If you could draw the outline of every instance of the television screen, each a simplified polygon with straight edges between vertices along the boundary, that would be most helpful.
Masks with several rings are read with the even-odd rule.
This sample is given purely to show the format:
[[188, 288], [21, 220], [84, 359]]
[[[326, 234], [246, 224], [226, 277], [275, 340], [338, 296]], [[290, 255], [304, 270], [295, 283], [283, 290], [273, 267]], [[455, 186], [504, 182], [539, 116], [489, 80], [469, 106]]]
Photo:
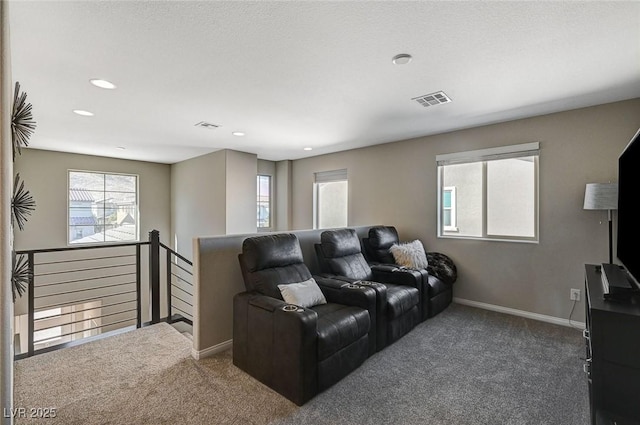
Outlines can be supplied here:
[[638, 284], [640, 280], [640, 183], [640, 128], [619, 157], [618, 184], [619, 184], [618, 193], [617, 256], [619, 260]]

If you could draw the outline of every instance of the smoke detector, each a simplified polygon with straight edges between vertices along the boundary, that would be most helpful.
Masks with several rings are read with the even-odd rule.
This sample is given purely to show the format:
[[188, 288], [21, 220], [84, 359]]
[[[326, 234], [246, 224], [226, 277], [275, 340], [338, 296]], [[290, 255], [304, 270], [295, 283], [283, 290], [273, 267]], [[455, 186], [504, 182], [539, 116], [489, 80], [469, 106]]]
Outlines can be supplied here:
[[220, 127], [222, 126], [202, 121], [195, 124], [196, 127], [199, 127], [212, 130]]
[[411, 99], [417, 101], [421, 105], [425, 107], [433, 106], [446, 103], [450, 103], [451, 99], [442, 91], [437, 92], [413, 98]]

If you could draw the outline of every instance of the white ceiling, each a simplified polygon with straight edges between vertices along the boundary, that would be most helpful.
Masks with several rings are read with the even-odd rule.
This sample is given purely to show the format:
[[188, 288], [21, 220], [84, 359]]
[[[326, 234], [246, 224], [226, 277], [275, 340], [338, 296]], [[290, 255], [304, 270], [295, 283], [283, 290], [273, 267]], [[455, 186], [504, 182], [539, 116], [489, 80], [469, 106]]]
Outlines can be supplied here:
[[[37, 148], [167, 163], [172, 163], [224, 148], [250, 152], [269, 160], [292, 159], [633, 98], [640, 97], [640, 2], [556, 2], [360, 1], [356, 2], [132, 1], [10, 1], [12, 75], [28, 94], [38, 126], [29, 146]], [[442, 89], [453, 102], [426, 109], [410, 99]], [[93, 77], [113, 81], [119, 88], [110, 91], [97, 88], [88, 83]], [[410, 53], [414, 59], [408, 66], [392, 65], [391, 58], [398, 53]], [[212, 131], [193, 126], [202, 120], [222, 126]], [[93, 118], [73, 115], [74, 108], [95, 112]], [[232, 137], [232, 131], [245, 131], [246, 137]]]

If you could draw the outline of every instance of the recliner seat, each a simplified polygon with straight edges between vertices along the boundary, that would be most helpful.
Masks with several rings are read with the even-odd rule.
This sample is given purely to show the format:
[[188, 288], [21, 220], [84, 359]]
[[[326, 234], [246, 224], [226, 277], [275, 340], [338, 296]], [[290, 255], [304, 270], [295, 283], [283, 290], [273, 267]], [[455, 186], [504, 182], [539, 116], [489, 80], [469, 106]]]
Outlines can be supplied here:
[[415, 286], [421, 283], [419, 274], [391, 273], [382, 273], [372, 270], [362, 254], [359, 238], [353, 229], [340, 229], [326, 231], [321, 234], [321, 242], [315, 246], [319, 264], [324, 274], [328, 276], [361, 285], [369, 286], [376, 290], [377, 320], [375, 324], [377, 335], [377, 349], [380, 350], [399, 339], [419, 323], [420, 319], [420, 290]]
[[[436, 252], [427, 252], [427, 259], [429, 264], [426, 269], [418, 269], [422, 279], [421, 290], [424, 318], [432, 317], [443, 311], [452, 302], [453, 294], [453, 284], [457, 278], [457, 269], [453, 261], [444, 254]], [[400, 243], [396, 228], [392, 226], [375, 226], [369, 229], [368, 238], [363, 238], [362, 243], [367, 260], [373, 268], [380, 266], [401, 267], [396, 264], [390, 249], [392, 245]]]

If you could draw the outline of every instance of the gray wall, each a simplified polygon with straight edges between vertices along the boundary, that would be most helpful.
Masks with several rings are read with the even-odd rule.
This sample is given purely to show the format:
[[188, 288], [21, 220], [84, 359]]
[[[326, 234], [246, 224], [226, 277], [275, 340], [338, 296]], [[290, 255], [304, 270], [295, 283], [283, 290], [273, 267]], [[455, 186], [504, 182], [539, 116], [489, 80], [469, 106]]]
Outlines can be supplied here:
[[256, 155], [226, 149], [226, 234], [237, 234], [255, 232], [257, 227], [256, 203], [258, 159]]
[[276, 174], [275, 205], [276, 209], [275, 224], [276, 224], [275, 229], [280, 231], [292, 229], [292, 220], [293, 216], [292, 205], [292, 161], [288, 160], [285, 160], [276, 162]]
[[[2, 284], [0, 288], [0, 407], [3, 412], [8, 411], [13, 407], [13, 306], [11, 290], [11, 264], [12, 234], [10, 210], [12, 193], [13, 171], [10, 124], [11, 119], [10, 114], [12, 103], [12, 80], [11, 75], [8, 2], [1, 0], [0, 5], [0, 245], [0, 280]], [[3, 414], [0, 418], [0, 424], [7, 425], [13, 423], [12, 418], [8, 418]]]
[[209, 235], [224, 234], [226, 228], [225, 203], [225, 151], [218, 151], [171, 165], [171, 213], [172, 243], [177, 240], [177, 250], [187, 258], [192, 258], [192, 238], [200, 233]]
[[21, 177], [33, 195], [36, 202], [36, 208], [23, 231], [16, 234], [16, 248], [20, 250], [63, 247], [67, 246], [67, 220], [68, 178], [67, 173], [69, 169], [104, 172], [135, 174], [139, 176], [138, 182], [140, 221], [140, 240], [147, 240], [149, 231], [156, 229], [160, 231], [161, 238], [165, 243], [169, 242], [170, 220], [170, 165], [135, 161], [34, 149], [25, 149], [20, 157], [16, 158], [15, 171], [20, 173]]
[[[169, 165], [138, 161], [134, 161], [33, 149], [24, 149], [22, 155], [15, 160], [15, 171], [20, 173], [36, 202], [36, 209], [27, 222], [24, 230], [16, 233], [15, 246], [17, 250], [67, 247], [67, 203], [68, 177], [67, 173], [69, 169], [135, 174], [139, 176], [138, 182], [140, 222], [140, 240], [144, 241], [148, 239], [148, 233], [154, 229], [159, 230], [161, 239], [166, 244], [171, 244], [170, 235], [170, 175], [171, 169]], [[143, 320], [147, 320], [148, 291], [144, 286], [142, 292]], [[25, 296], [16, 301], [16, 314], [25, 314], [27, 309]], [[142, 283], [147, 282], [147, 267], [142, 267]], [[166, 304], [162, 302], [163, 312]]]
[[[584, 289], [584, 264], [606, 262], [608, 258], [608, 231], [605, 212], [585, 211], [582, 207], [586, 182], [617, 182], [617, 158], [640, 125], [640, 99], [626, 101], [404, 141], [293, 161], [292, 171], [293, 229], [312, 228], [312, 191], [314, 172], [347, 168], [349, 179], [349, 226], [379, 223], [397, 226], [402, 239], [420, 238], [428, 251], [439, 251], [450, 255], [459, 266], [459, 278], [454, 289], [454, 297], [567, 319], [572, 306], [569, 296], [570, 288]], [[437, 171], [435, 156], [440, 154], [522, 143], [540, 141], [540, 240], [539, 244], [437, 238]], [[573, 319], [584, 321], [584, 295], [576, 307]]]
[[187, 258], [193, 259], [192, 243], [195, 237], [205, 235], [223, 235], [231, 233], [254, 233], [256, 229], [256, 189], [257, 159], [256, 155], [229, 150], [222, 150], [171, 165], [171, 223], [172, 245], [176, 240], [178, 251]]

